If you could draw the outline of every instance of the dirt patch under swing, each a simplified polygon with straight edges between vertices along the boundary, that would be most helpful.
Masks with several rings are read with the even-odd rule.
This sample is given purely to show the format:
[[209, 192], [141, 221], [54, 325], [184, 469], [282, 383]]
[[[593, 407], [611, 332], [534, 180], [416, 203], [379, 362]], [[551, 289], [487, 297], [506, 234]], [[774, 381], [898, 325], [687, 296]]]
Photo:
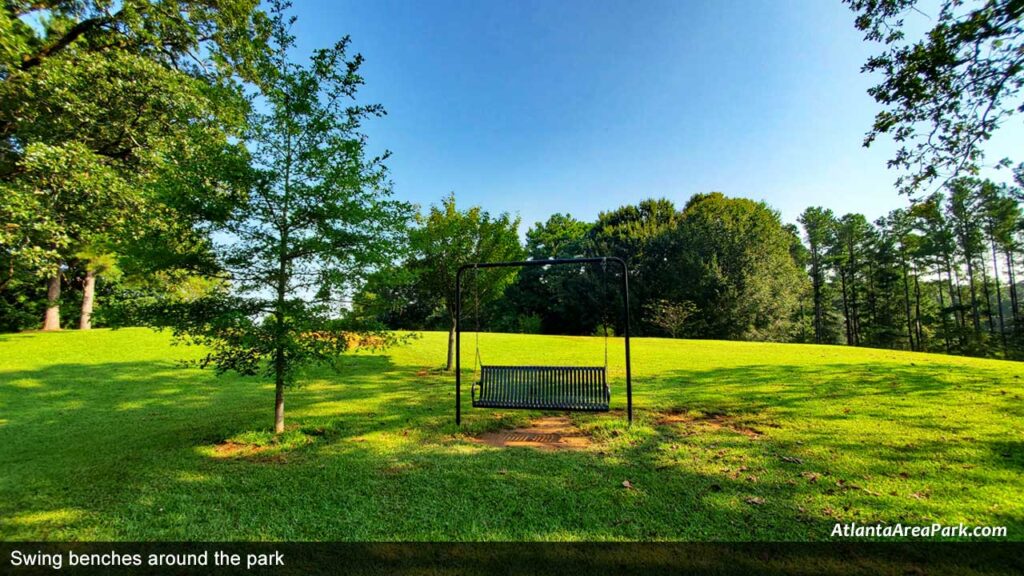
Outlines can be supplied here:
[[473, 439], [473, 441], [495, 447], [526, 447], [543, 450], [582, 450], [591, 444], [590, 439], [574, 426], [569, 418], [564, 416], [549, 416], [532, 421], [529, 427], [487, 433]]

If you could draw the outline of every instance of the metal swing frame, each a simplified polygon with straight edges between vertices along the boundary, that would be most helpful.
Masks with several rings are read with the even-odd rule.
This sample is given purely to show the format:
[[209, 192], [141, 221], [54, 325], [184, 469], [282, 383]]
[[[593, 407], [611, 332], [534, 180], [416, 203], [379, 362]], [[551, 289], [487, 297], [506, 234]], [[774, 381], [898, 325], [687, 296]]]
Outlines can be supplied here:
[[[624, 260], [617, 257], [595, 257], [587, 258], [537, 260], [473, 263], [461, 266], [458, 270], [456, 276], [455, 347], [456, 397], [456, 424], [461, 425], [461, 339], [462, 317], [462, 276], [465, 271], [490, 268], [593, 264], [600, 263], [605, 265], [609, 263], [618, 264], [622, 269], [621, 285], [625, 318], [624, 331], [627, 407], [628, 422], [632, 424], [633, 418], [632, 385], [631, 376], [630, 329], [629, 295], [628, 286], [628, 269]], [[545, 409], [543, 407], [521, 406], [506, 406], [503, 408]]]

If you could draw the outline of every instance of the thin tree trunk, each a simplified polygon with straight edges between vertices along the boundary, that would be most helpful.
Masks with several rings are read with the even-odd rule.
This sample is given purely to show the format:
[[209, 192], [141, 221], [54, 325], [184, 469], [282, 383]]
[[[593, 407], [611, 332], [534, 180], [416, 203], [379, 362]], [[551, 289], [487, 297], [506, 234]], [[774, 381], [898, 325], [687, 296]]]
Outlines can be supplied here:
[[995, 327], [994, 314], [992, 308], [992, 300], [989, 285], [989, 279], [987, 273], [987, 268], [985, 265], [984, 258], [982, 255], [981, 262], [981, 268], [983, 285], [982, 286], [985, 302], [985, 309], [988, 317], [989, 331], [991, 335], [995, 336]]
[[1007, 267], [1011, 305], [1011, 316], [1013, 320], [1014, 331], [1019, 328], [1019, 303], [1016, 284], [1015, 271], [1013, 264], [1012, 251], [1008, 249], [1005, 252]]
[[53, 331], [60, 330], [60, 307], [61, 285], [60, 273], [59, 271], [47, 279], [47, 306], [42, 327], [42, 331]]
[[[869, 256], [868, 261], [868, 284], [866, 298], [866, 304], [868, 308], [868, 312], [869, 330], [878, 327], [876, 300], [877, 300], [877, 294], [874, 283], [875, 279], [874, 274], [874, 266]], [[860, 325], [858, 320], [857, 328], [858, 343], [860, 340]]]
[[280, 275], [277, 291], [277, 309], [275, 313], [275, 319], [276, 325], [274, 362], [275, 368], [275, 394], [274, 427], [275, 435], [284, 432], [284, 390], [287, 371], [284, 340], [284, 326], [283, 305], [285, 297], [285, 262], [282, 256]]
[[946, 255], [945, 259], [947, 279], [947, 284], [950, 297], [950, 307], [954, 313], [954, 317], [958, 330], [962, 330], [964, 327], [962, 312], [957, 294], [959, 293], [958, 282], [956, 291], [954, 291], [954, 285], [952, 265], [949, 255]]
[[847, 340], [847, 345], [853, 345], [852, 327], [851, 324], [845, 276], [845, 272], [840, 269], [840, 275], [842, 294], [843, 306]]
[[453, 317], [448, 337], [447, 358], [445, 370], [449, 371], [453, 370], [454, 366], [455, 336], [455, 321]]
[[966, 259], [967, 270], [971, 301], [972, 319], [974, 329], [977, 334], [981, 334], [980, 312], [977, 299], [977, 293], [974, 276], [974, 264], [972, 259], [969, 255]]
[[282, 434], [285, 428], [284, 407], [284, 390], [288, 369], [285, 348], [286, 331], [284, 311], [287, 300], [288, 288], [288, 257], [290, 233], [290, 174], [292, 145], [291, 130], [287, 129], [285, 141], [285, 154], [283, 178], [283, 195], [279, 221], [277, 226], [279, 235], [278, 256], [278, 274], [276, 290], [276, 302], [274, 313], [276, 325], [275, 336], [275, 401], [274, 430], [275, 434]]
[[79, 329], [84, 330], [91, 330], [91, 319], [93, 311], [96, 276], [95, 272], [87, 269], [83, 285], [83, 294], [80, 318]]
[[918, 346], [919, 351], [925, 351], [926, 347], [924, 344], [923, 331], [921, 317], [921, 292], [919, 278], [920, 280], [920, 272], [915, 262], [914, 271], [915, 312], [915, 321], [914, 323]]
[[951, 352], [948, 323], [948, 316], [944, 301], [942, 271], [937, 262], [937, 281], [935, 284], [939, 299], [941, 317], [942, 315], [943, 334], [946, 352], [947, 354]]
[[908, 339], [911, 351], [918, 349], [915, 345], [915, 338], [910, 296], [909, 276], [905, 257], [901, 258], [903, 275], [905, 308], [907, 319]]
[[991, 244], [993, 272], [997, 301], [997, 305], [999, 324], [999, 329], [1004, 355], [1006, 352], [1007, 346], [1005, 324], [1003, 308], [1003, 304], [998, 266], [998, 256], [996, 243], [992, 239]]
[[815, 255], [812, 261], [812, 280], [813, 294], [814, 316], [814, 323], [815, 343], [821, 344], [823, 335], [822, 287], [822, 276], [821, 271], [820, 256], [815, 251]]
[[964, 298], [963, 293], [962, 286], [960, 282], [960, 270], [956, 269], [953, 273], [954, 275], [953, 280], [956, 291], [957, 310], [959, 311], [960, 317], [960, 324], [962, 332], [966, 332], [967, 328], [967, 317], [965, 313], [965, 306], [963, 303]]
[[276, 435], [284, 432], [284, 381], [280, 378], [276, 378], [275, 385], [275, 402], [274, 425], [274, 431]]
[[855, 272], [851, 271], [850, 278], [850, 312], [852, 316], [851, 321], [853, 345], [859, 346], [860, 342], [860, 316], [857, 297], [857, 290]]

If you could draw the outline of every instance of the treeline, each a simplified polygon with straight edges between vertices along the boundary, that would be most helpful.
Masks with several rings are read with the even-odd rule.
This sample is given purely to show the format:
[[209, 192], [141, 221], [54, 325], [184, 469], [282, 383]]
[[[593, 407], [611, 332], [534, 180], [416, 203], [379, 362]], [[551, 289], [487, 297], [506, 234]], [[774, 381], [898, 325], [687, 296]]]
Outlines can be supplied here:
[[[397, 266], [374, 275], [355, 299], [354, 313], [396, 329], [450, 329], [454, 326], [454, 272], [463, 264], [482, 261], [612, 256], [626, 260], [630, 271], [630, 309], [635, 334], [735, 339], [791, 341], [798, 332], [800, 297], [808, 282], [794, 255], [801, 249], [796, 230], [782, 225], [779, 215], [764, 203], [712, 193], [694, 196], [681, 210], [667, 200], [650, 200], [601, 214], [596, 222], [588, 223], [558, 213], [527, 231], [525, 247], [518, 244], [518, 221], [505, 214], [495, 217], [478, 208], [459, 212], [451, 196], [422, 219], [413, 234], [408, 257]], [[621, 333], [624, 325], [617, 267], [596, 266], [485, 270], [467, 275], [463, 301], [465, 329], [539, 333], [576, 334]]]
[[1022, 330], [1017, 274], [1024, 228], [1020, 209], [1022, 172], [1015, 175], [1018, 186], [1000, 185], [988, 180], [961, 177], [948, 184], [944, 193], [937, 193], [871, 223], [858, 213], [836, 217], [829, 209], [809, 208], [800, 217], [808, 247], [807, 265], [812, 283], [813, 341], [926, 351], [1021, 358]]
[[[1021, 358], [1022, 340], [1017, 270], [1020, 266], [1022, 225], [1020, 187], [963, 177], [950, 183], [945, 190], [872, 222], [860, 214], [837, 215], [823, 207], [810, 207], [799, 217], [799, 225], [787, 224], [767, 204], [715, 193], [694, 195], [681, 209], [667, 199], [645, 201], [600, 214], [593, 223], [558, 213], [528, 229], [524, 246], [518, 243], [518, 221], [505, 214], [494, 217], [478, 208], [459, 212], [452, 196], [420, 222], [409, 256], [396, 267], [376, 273], [354, 299], [353, 314], [395, 329], [451, 329], [454, 321], [454, 272], [461, 265], [478, 261], [615, 256], [625, 259], [630, 269], [630, 310], [634, 334], [650, 336], [822, 343], [1013, 358]], [[597, 264], [575, 267], [534, 267], [508, 272], [470, 272], [465, 279], [463, 323], [466, 330], [580, 335], [622, 332], [624, 325], [617, 267]]]
[[[362, 56], [348, 54], [344, 37], [301, 66], [288, 59], [294, 42], [287, 2], [234, 0], [195, 10], [191, 2], [62, 3], [55, 0], [11, 6], [0, 27], [0, 120], [0, 331], [146, 323], [200, 335], [225, 359], [221, 367], [250, 373], [272, 357], [278, 384], [288, 379], [287, 364], [341, 339], [309, 339], [327, 329], [450, 329], [455, 324], [455, 272], [461, 264], [481, 261], [616, 256], [630, 265], [632, 327], [637, 335], [840, 344], [1015, 358], [1024, 357], [1024, 330], [1017, 273], [1021, 265], [1024, 169], [1017, 168], [1013, 186], [975, 178], [954, 178], [939, 192], [873, 222], [858, 214], [836, 215], [823, 207], [810, 208], [792, 225], [766, 204], [715, 193], [694, 195], [684, 206], [654, 199], [602, 213], [591, 223], [560, 213], [532, 226], [521, 244], [518, 219], [477, 208], [459, 210], [452, 196], [407, 226], [412, 208], [393, 199], [383, 159], [367, 156], [361, 121], [383, 113], [383, 107], [357, 102]], [[468, 328], [528, 333], [593, 334], [623, 331], [617, 269], [598, 266], [477, 271], [468, 276], [463, 303]]]

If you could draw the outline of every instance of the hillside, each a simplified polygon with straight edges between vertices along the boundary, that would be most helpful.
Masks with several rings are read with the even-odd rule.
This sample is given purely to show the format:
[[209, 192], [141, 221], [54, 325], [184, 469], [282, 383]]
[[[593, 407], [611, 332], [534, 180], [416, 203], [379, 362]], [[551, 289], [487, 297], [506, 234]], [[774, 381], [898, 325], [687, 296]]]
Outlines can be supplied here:
[[[648, 339], [634, 339], [635, 426], [625, 426], [621, 339], [611, 341], [612, 413], [572, 417], [592, 443], [585, 450], [547, 452], [521, 448], [494, 448], [470, 440], [483, 432], [525, 423], [534, 414], [465, 409], [463, 429], [454, 426], [453, 376], [437, 372], [444, 355], [445, 334], [431, 333], [384, 354], [351, 354], [340, 373], [319, 371], [286, 397], [289, 431], [275, 442], [270, 434], [273, 394], [267, 382], [177, 366], [179, 360], [199, 356], [199, 349], [170, 346], [167, 334], [133, 330], [0, 335], [0, 539], [163, 540], [605, 540], [824, 540], [836, 522], [994, 525], [1008, 527], [1010, 540], [1024, 536], [1024, 408], [1021, 401], [1024, 364], [901, 352], [806, 345]], [[486, 363], [599, 365], [604, 359], [602, 339], [482, 334], [481, 355]], [[472, 335], [466, 335], [463, 366], [473, 366]]]

